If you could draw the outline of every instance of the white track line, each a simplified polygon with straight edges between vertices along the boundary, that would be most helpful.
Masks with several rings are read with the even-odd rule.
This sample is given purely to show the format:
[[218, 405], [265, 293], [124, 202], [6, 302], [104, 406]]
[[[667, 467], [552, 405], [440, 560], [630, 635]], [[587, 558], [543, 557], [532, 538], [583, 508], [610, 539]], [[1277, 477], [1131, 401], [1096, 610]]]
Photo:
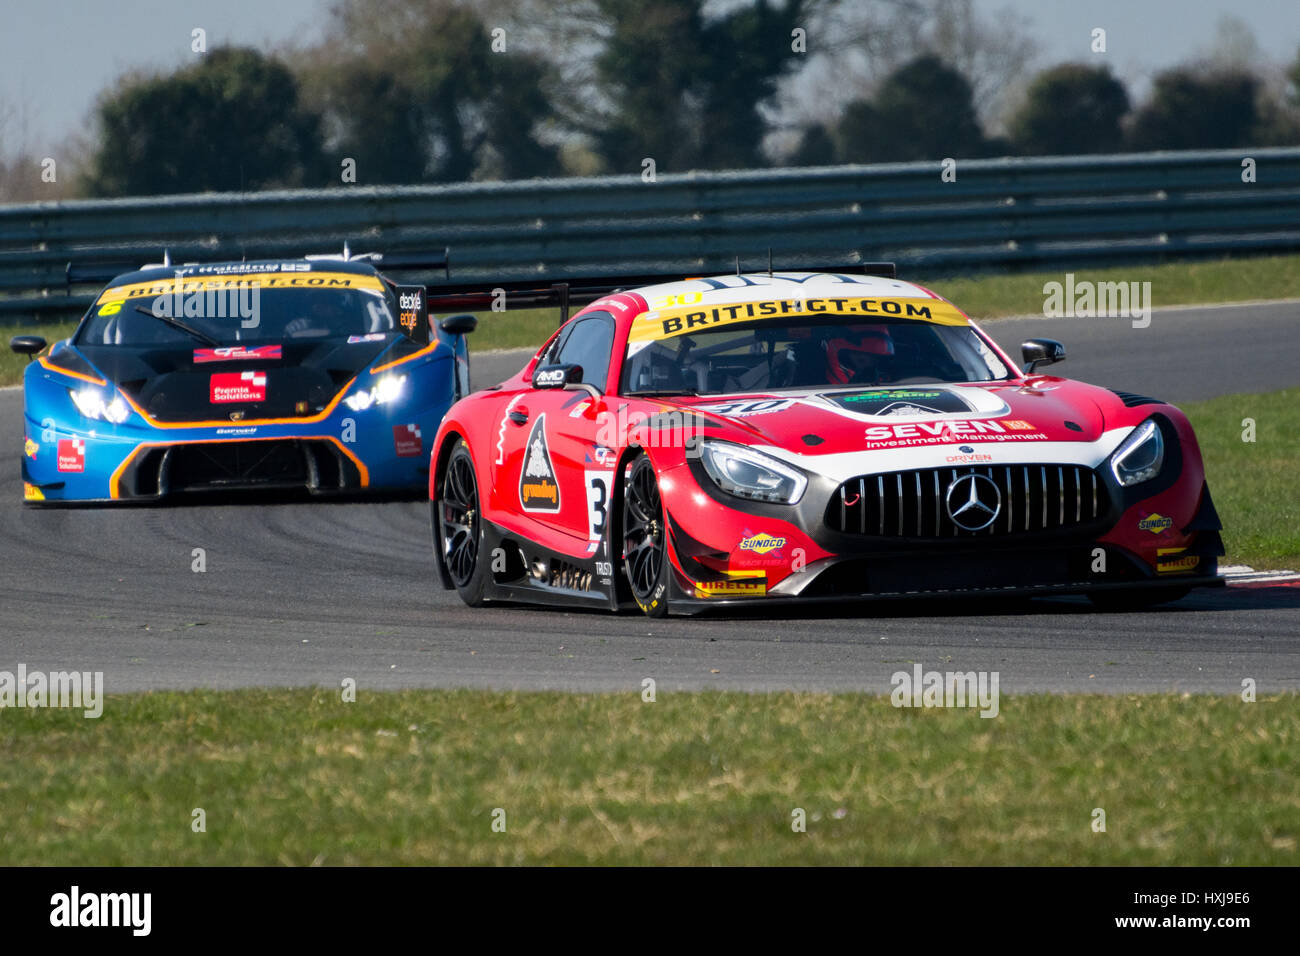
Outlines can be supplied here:
[[1220, 571], [1227, 579], [1229, 585], [1238, 584], [1284, 582], [1294, 580], [1300, 580], [1300, 573], [1288, 570], [1264, 571], [1255, 571], [1252, 567], [1241, 565], [1223, 566]]

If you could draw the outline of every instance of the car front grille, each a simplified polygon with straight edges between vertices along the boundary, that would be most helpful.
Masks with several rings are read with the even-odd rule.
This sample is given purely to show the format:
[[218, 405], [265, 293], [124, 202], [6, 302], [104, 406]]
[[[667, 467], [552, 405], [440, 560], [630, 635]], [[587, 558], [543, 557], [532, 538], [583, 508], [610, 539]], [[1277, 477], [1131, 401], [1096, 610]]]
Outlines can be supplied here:
[[[984, 537], [1052, 532], [1088, 524], [1105, 514], [1110, 506], [1105, 486], [1092, 469], [1070, 464], [1044, 464], [925, 469], [856, 477], [842, 483], [828, 505], [824, 521], [832, 530], [851, 535], [927, 539]], [[959, 477], [970, 474], [985, 476], [997, 486], [999, 502], [996, 515], [987, 527], [972, 531], [960, 526], [951, 518], [946, 503], [947, 491]]]

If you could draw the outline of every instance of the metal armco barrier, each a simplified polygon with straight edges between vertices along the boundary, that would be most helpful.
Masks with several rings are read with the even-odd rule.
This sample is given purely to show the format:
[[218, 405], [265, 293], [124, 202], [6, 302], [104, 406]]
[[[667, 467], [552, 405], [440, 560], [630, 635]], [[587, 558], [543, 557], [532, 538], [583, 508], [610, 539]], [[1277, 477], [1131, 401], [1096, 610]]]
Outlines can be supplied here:
[[[639, 175], [559, 180], [401, 187], [342, 186], [320, 190], [170, 196], [144, 199], [56, 202], [0, 206], [0, 319], [19, 322], [73, 315], [87, 308], [95, 288], [67, 285], [65, 268], [71, 261], [158, 262], [166, 248], [173, 262], [287, 256], [342, 250], [396, 253], [451, 247], [451, 282], [662, 272], [719, 272], [766, 268], [769, 248], [779, 265], [860, 260], [895, 260], [904, 272], [1006, 269], [1300, 248], [1300, 148], [958, 161], [955, 181], [944, 182], [939, 162], [662, 175], [647, 184]], [[1254, 160], [1254, 182], [1243, 182], [1244, 158]]]

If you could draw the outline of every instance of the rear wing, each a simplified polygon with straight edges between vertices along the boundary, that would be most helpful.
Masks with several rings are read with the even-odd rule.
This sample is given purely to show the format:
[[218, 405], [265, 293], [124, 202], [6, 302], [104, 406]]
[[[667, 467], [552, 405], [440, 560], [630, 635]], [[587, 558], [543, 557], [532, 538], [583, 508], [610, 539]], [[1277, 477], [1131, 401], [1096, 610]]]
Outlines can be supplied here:
[[[701, 276], [678, 272], [627, 276], [608, 276], [526, 280], [494, 283], [488, 280], [427, 288], [427, 311], [430, 315], [465, 311], [470, 312], [505, 311], [517, 309], [555, 307], [560, 310], [559, 324], [566, 322], [573, 307], [583, 307], [608, 295], [657, 284], [687, 280]], [[897, 278], [896, 265], [890, 261], [822, 266], [799, 265], [797, 271], [839, 273], [846, 275], [866, 275]], [[773, 271], [769, 262], [768, 274]]]
[[[373, 265], [379, 273], [440, 270], [446, 280], [450, 278], [450, 260], [449, 249], [392, 253], [381, 252], [352, 254], [345, 242], [342, 254], [313, 254], [300, 257], [309, 261], [325, 261], [336, 259], [347, 262], [364, 261]], [[138, 258], [91, 259], [79, 261], [68, 261], [65, 267], [65, 287], [69, 296], [74, 285], [94, 283], [102, 285], [122, 275], [155, 266], [163, 267], [201, 265], [199, 261], [172, 263], [169, 251], [163, 250], [162, 262], [141, 264]], [[263, 259], [293, 261], [299, 257], [266, 255]]]

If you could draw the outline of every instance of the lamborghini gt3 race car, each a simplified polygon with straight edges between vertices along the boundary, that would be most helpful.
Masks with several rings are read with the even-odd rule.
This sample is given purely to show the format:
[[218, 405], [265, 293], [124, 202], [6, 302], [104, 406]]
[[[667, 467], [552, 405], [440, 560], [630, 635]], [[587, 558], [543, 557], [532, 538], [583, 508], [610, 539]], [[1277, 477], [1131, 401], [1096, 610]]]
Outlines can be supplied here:
[[[425, 486], [431, 438], [449, 405], [469, 390], [465, 333], [473, 328], [473, 317], [460, 316], [431, 331], [422, 286], [398, 286], [362, 257], [352, 258], [344, 257], [155, 266], [118, 276], [99, 294], [73, 334], [30, 363], [24, 376], [25, 436], [22, 470], [26, 501], [41, 503], [159, 498], [173, 493], [244, 488], [305, 487], [314, 493]], [[17, 336], [10, 347], [30, 357], [46, 349], [40, 337]], [[431, 257], [406, 257], [400, 268], [446, 267], [445, 252]]]
[[[732, 604], [938, 596], [1086, 594], [1102, 605], [1131, 606], [1174, 600], [1194, 586], [1219, 585], [1220, 526], [1207, 486], [1197, 441], [1184, 414], [1160, 400], [1041, 374], [1035, 367], [1064, 359], [1064, 347], [1046, 338], [1023, 343], [1024, 371], [958, 308], [924, 288], [895, 279], [891, 264], [856, 272], [722, 275], [617, 291], [612, 282], [555, 284], [566, 304], [584, 297], [590, 304], [560, 328], [517, 376], [453, 405], [434, 439], [429, 487], [437, 572], [469, 604], [506, 600], [618, 609], [634, 605], [651, 616]], [[535, 305], [546, 293], [517, 287], [516, 299]]]

